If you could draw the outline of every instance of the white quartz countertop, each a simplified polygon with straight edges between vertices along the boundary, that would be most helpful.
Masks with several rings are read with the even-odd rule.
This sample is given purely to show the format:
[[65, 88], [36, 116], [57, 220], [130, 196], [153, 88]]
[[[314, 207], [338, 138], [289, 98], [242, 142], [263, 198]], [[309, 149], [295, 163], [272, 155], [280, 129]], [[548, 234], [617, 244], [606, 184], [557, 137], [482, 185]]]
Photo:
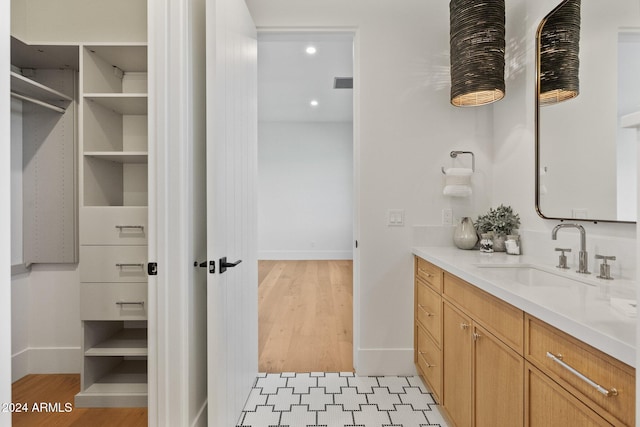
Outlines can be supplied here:
[[[635, 367], [636, 318], [627, 316], [618, 310], [612, 307], [608, 297], [603, 294], [603, 290], [608, 289], [610, 297], [629, 299], [635, 299], [635, 282], [620, 279], [611, 281], [596, 278], [597, 274], [587, 276], [577, 273], [573, 270], [561, 270], [549, 265], [542, 264], [538, 259], [526, 255], [514, 256], [503, 253], [488, 254], [477, 251], [462, 250], [452, 247], [416, 247], [411, 251], [416, 255], [487, 292], [631, 366]], [[494, 265], [501, 266], [506, 264], [517, 266], [533, 266], [572, 280], [568, 282], [574, 284], [567, 286], [529, 286], [507, 279], [495, 274], [495, 269], [481, 267]], [[575, 280], [584, 281], [588, 284], [579, 283]]]

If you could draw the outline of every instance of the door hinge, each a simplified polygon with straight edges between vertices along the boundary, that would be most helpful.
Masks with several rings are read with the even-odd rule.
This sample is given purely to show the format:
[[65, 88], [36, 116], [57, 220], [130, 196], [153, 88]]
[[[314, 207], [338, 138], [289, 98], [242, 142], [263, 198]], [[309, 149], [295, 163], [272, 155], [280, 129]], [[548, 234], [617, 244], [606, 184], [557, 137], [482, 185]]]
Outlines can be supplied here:
[[359, 241], [355, 240], [355, 248], [358, 248], [358, 242]]
[[147, 269], [148, 275], [153, 276], [158, 275], [157, 264], [156, 262], [149, 262], [147, 266]]

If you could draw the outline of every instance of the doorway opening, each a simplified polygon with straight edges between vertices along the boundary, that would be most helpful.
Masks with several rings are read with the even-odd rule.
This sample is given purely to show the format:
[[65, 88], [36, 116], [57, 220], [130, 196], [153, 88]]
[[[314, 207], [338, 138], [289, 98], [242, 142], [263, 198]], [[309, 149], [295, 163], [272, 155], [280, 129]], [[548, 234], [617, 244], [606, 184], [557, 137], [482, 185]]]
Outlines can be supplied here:
[[338, 372], [353, 371], [354, 211], [354, 136], [353, 115], [354, 34], [345, 32], [260, 32], [258, 39], [258, 218], [259, 307], [258, 346], [260, 372]]

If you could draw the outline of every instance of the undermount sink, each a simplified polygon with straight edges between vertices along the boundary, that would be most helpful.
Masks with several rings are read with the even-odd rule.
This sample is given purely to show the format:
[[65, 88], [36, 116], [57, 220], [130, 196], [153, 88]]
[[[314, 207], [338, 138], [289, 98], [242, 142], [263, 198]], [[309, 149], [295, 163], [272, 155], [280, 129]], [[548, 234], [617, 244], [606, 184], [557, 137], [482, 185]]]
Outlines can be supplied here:
[[565, 271], [554, 272], [538, 266], [527, 264], [476, 264], [477, 267], [482, 269], [489, 279], [508, 280], [525, 286], [534, 287], [567, 287], [579, 284], [594, 286], [593, 284], [568, 276]]

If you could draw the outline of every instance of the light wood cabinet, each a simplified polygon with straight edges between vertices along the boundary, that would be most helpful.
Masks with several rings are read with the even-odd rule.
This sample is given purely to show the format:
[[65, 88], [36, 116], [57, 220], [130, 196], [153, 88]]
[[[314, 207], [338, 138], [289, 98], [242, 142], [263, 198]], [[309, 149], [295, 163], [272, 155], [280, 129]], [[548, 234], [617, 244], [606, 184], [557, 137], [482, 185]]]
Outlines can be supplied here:
[[533, 366], [527, 362], [526, 367], [525, 393], [526, 397], [525, 427], [565, 427], [569, 426], [592, 427], [610, 426], [611, 425], [586, 405]]
[[443, 406], [450, 417], [457, 427], [470, 426], [472, 418], [472, 320], [445, 302], [443, 308], [444, 326], [444, 335], [443, 358], [444, 367], [443, 374]]
[[[418, 257], [415, 264], [415, 304], [416, 364], [420, 373], [437, 396], [452, 426], [465, 427], [525, 426], [531, 427], [602, 426], [635, 426], [635, 369], [530, 315]], [[429, 362], [441, 358], [440, 364]]]
[[627, 365], [549, 325], [527, 314], [526, 319], [526, 336], [525, 355], [528, 361], [549, 378], [591, 408], [610, 423], [617, 426], [635, 426], [635, 370]]
[[444, 305], [444, 383], [443, 406], [457, 427], [472, 426], [518, 426], [523, 424], [523, 361], [522, 357], [477, 323], [470, 317], [445, 300]]
[[148, 222], [147, 157], [147, 47], [143, 44], [123, 44], [110, 45], [102, 44], [81, 46], [81, 150], [80, 277], [80, 295], [83, 338], [83, 366], [80, 392], [75, 396], [78, 407], [147, 406], [147, 226]]
[[441, 295], [442, 281], [442, 270], [420, 258], [415, 256], [414, 287], [414, 359], [418, 372], [427, 384], [437, 401], [441, 401], [442, 391], [443, 366], [442, 361], [442, 299]]
[[473, 338], [474, 342], [473, 359], [473, 402], [474, 426], [479, 427], [504, 426], [521, 426], [524, 412], [524, 390], [523, 383], [524, 361], [522, 357], [488, 331], [475, 323], [474, 325]]

